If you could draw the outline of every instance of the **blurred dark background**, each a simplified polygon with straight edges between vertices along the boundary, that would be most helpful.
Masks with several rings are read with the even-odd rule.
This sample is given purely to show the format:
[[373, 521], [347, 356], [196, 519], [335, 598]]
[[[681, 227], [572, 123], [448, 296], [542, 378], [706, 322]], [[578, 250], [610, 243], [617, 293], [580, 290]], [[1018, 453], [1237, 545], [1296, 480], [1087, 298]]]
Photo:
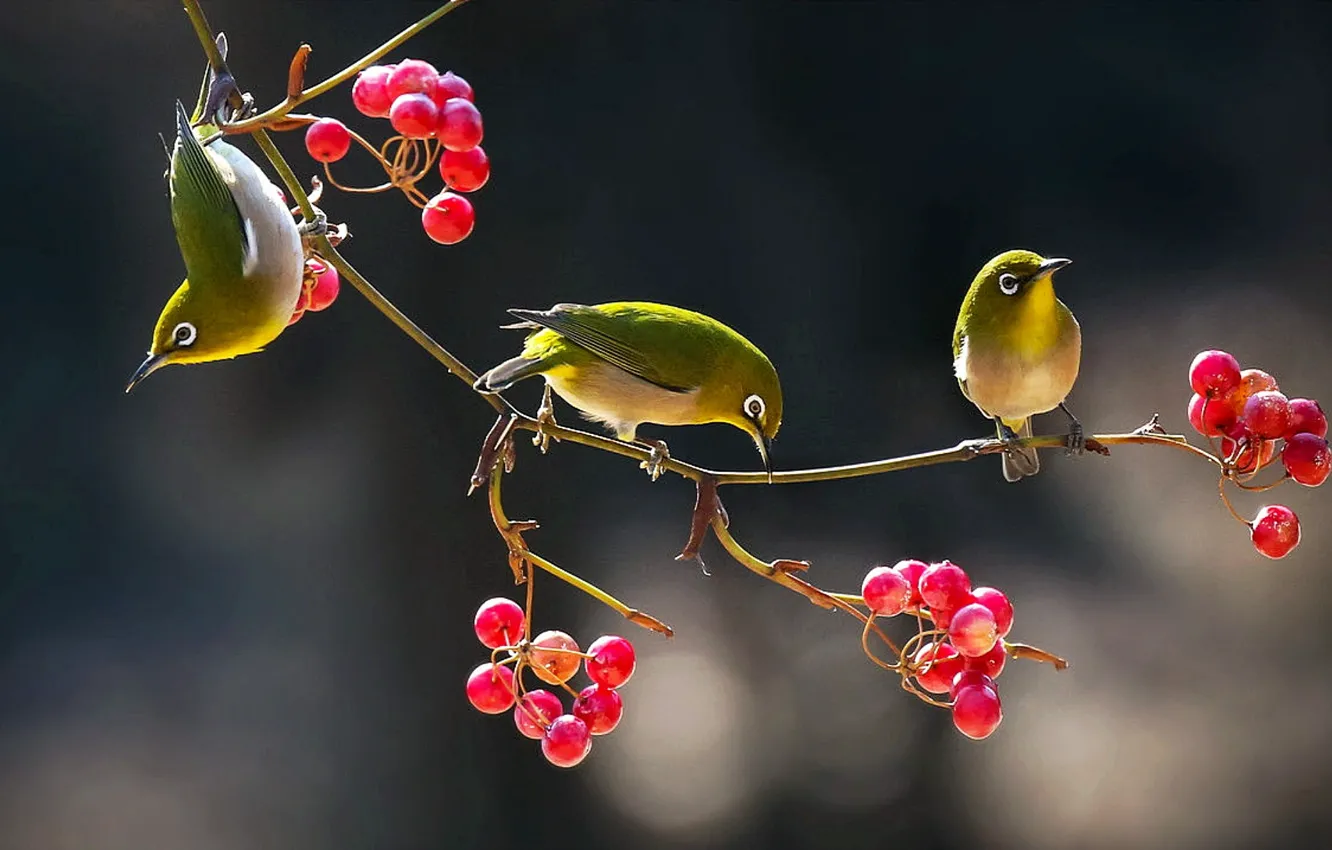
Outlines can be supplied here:
[[[170, 227], [159, 132], [170, 132], [173, 99], [193, 100], [203, 60], [185, 16], [172, 0], [9, 4], [0, 20], [5, 255], [0, 460], [0, 845], [4, 850], [521, 847], [764, 848], [1238, 848], [1325, 837], [1332, 826], [1332, 654], [1327, 493], [1278, 490], [1304, 518], [1305, 544], [1281, 563], [1259, 558], [1217, 500], [1211, 471], [1181, 453], [1138, 447], [1072, 461], [1050, 453], [1041, 477], [1009, 487], [993, 459], [856, 481], [726, 492], [736, 534], [761, 556], [810, 558], [816, 582], [850, 591], [875, 561], [950, 557], [1017, 600], [1017, 637], [1071, 657], [1069, 672], [1014, 662], [1002, 681], [1007, 719], [989, 742], [972, 743], [861, 656], [855, 626], [745, 572], [709, 543], [710, 577], [671, 559], [684, 540], [693, 490], [677, 477], [651, 484], [632, 463], [567, 444], [542, 459], [524, 443], [507, 493], [511, 514], [541, 519], [538, 551], [677, 626], [673, 642], [639, 632], [568, 588], [539, 579], [537, 627], [629, 634], [641, 653], [623, 724], [574, 772], [549, 767], [506, 717], [483, 717], [466, 706], [461, 682], [482, 657], [470, 620], [483, 598], [516, 592], [482, 501], [462, 495], [491, 411], [351, 291], [253, 358], [159, 373], [128, 397], [121, 391], [182, 268]], [[521, 337], [500, 329], [506, 307], [641, 298], [698, 308], [736, 326], [769, 353], [784, 378], [787, 415], [774, 455], [780, 468], [832, 464], [936, 448], [989, 431], [951, 379], [949, 341], [958, 302], [976, 269], [997, 251], [1019, 246], [1076, 260], [1058, 283], [1084, 327], [1083, 374], [1070, 402], [1093, 432], [1128, 431], [1158, 409], [1172, 430], [1185, 429], [1186, 366], [1197, 349], [1218, 345], [1275, 374], [1289, 394], [1332, 398], [1328, 329], [1332, 176], [1332, 4], [1059, 4], [522, 2], [475, 0], [392, 57], [422, 56], [474, 83], [494, 168], [471, 239], [451, 249], [429, 243], [402, 197], [329, 195], [323, 207], [355, 233], [344, 253], [416, 320], [476, 369], [513, 354]], [[333, 72], [430, 9], [423, 1], [211, 0], [206, 11], [231, 40], [231, 67], [262, 104], [277, 102], [294, 46], [313, 43], [311, 79]], [[666, 432], [675, 455], [712, 466], [751, 468], [758, 462], [744, 436], [719, 426]], [[355, 114], [345, 87], [310, 105], [382, 138], [388, 127]], [[279, 140], [303, 176], [316, 170], [293, 133]], [[525, 385], [512, 398], [532, 410], [539, 388]]]

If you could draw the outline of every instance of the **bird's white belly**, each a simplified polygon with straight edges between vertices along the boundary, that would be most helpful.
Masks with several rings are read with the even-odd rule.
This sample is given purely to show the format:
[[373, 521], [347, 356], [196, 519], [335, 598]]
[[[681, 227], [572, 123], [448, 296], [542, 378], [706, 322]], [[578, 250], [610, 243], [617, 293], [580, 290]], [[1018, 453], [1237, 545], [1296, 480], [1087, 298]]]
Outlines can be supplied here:
[[987, 415], [1016, 420], [1054, 409], [1067, 397], [1077, 377], [1077, 361], [1068, 362], [1065, 358], [1048, 357], [1034, 362], [1016, 355], [989, 358], [988, 362], [973, 356], [969, 346], [965, 344], [954, 368], [959, 377], [965, 379], [967, 396]]
[[613, 428], [621, 439], [633, 440], [637, 424], [683, 425], [697, 423], [697, 390], [674, 392], [643, 380], [607, 363], [595, 363], [575, 369], [566, 367], [555, 370], [545, 376], [553, 391], [589, 419], [603, 423]]

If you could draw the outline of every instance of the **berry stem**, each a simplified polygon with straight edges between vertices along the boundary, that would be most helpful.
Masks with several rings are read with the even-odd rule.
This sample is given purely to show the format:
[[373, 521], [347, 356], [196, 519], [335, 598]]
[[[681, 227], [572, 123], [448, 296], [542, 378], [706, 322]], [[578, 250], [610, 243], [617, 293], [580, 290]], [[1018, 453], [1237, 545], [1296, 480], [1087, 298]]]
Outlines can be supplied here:
[[1058, 670], [1063, 670], [1069, 668], [1069, 662], [1063, 658], [1036, 647], [1021, 643], [1010, 643], [1005, 641], [1004, 646], [1010, 657], [1017, 659], [1028, 659], [1051, 664]]
[[1250, 522], [1242, 517], [1235, 509], [1225, 490], [1225, 484], [1228, 479], [1224, 475], [1219, 479], [1218, 486], [1218, 492], [1221, 500], [1235, 520], [1247, 527], [1251, 527]]

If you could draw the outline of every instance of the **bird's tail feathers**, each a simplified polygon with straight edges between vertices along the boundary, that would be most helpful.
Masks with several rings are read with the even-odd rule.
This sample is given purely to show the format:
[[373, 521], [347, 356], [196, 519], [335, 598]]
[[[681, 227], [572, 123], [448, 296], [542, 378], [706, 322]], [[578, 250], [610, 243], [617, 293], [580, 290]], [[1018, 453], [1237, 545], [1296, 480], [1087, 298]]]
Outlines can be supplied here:
[[[1040, 467], [1038, 451], [1032, 447], [1024, 447], [1007, 451], [1002, 456], [1003, 475], [1007, 481], [1014, 482], [1037, 473]], [[1029, 416], [1016, 431], [1017, 437], [1028, 437], [1032, 436], [1031, 418]]]
[[508, 389], [517, 382], [541, 373], [545, 367], [543, 361], [519, 356], [499, 364], [478, 377], [473, 386], [475, 390], [485, 393], [497, 393]]

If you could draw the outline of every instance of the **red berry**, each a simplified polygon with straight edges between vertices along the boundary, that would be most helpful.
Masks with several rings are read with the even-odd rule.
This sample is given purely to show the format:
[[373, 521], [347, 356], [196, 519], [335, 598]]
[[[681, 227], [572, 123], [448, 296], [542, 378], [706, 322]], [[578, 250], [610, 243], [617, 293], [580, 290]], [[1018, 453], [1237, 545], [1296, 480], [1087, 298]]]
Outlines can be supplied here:
[[1276, 440], [1260, 440], [1256, 438], [1242, 437], [1242, 443], [1228, 437], [1223, 437], [1221, 441], [1221, 457], [1229, 461], [1238, 472], [1246, 474], [1254, 472], [1268, 465], [1275, 458]]
[[932, 565], [922, 574], [919, 583], [921, 596], [925, 604], [934, 609], [954, 611], [970, 602], [970, 582], [966, 572], [951, 562], [946, 560]]
[[355, 108], [364, 115], [376, 118], [388, 117], [394, 98], [388, 94], [387, 85], [388, 80], [396, 66], [382, 66], [376, 65], [366, 69], [359, 74], [352, 88], [352, 98]]
[[474, 630], [477, 637], [484, 646], [493, 649], [505, 646], [514, 646], [524, 635], [524, 611], [517, 603], [506, 598], [496, 597], [487, 600], [481, 604], [474, 617]]
[[1207, 350], [1197, 354], [1191, 365], [1189, 375], [1190, 383], [1195, 393], [1203, 396], [1214, 397], [1224, 396], [1239, 385], [1241, 377], [1240, 363], [1229, 353], [1218, 350]]
[[936, 629], [947, 631], [950, 626], [955, 611], [950, 609], [933, 608], [928, 611]]
[[312, 258], [307, 263], [314, 275], [314, 285], [310, 289], [308, 295], [308, 310], [318, 312], [327, 309], [337, 298], [340, 288], [340, 280], [337, 270], [319, 260]]
[[455, 244], [469, 236], [475, 225], [475, 214], [471, 203], [464, 197], [448, 192], [442, 192], [432, 198], [422, 212], [422, 225], [425, 232], [435, 242], [448, 245]]
[[955, 676], [949, 691], [950, 699], [955, 699], [958, 692], [967, 687], [983, 686], [997, 692], [997, 687], [992, 678], [981, 671], [967, 669]]
[[473, 707], [486, 714], [497, 714], [502, 713], [514, 705], [514, 673], [510, 667], [494, 665], [487, 661], [474, 669], [467, 679], [466, 694]]
[[1241, 414], [1249, 397], [1258, 391], [1275, 391], [1279, 389], [1276, 379], [1268, 373], [1259, 369], [1246, 369], [1241, 372], [1240, 384], [1225, 397], [1237, 417]]
[[947, 693], [954, 677], [964, 669], [963, 660], [952, 646], [946, 643], [942, 644], [926, 643], [914, 654], [913, 663], [918, 671], [915, 675], [920, 688], [932, 693]]
[[1303, 398], [1297, 398], [1289, 400], [1290, 416], [1290, 424], [1284, 436], [1288, 439], [1296, 434], [1309, 433], [1321, 437], [1326, 437], [1328, 430], [1328, 421], [1321, 407], [1317, 401]]
[[432, 98], [435, 93], [439, 74], [431, 64], [422, 60], [407, 59], [397, 64], [387, 80], [386, 90], [390, 99], [396, 99], [405, 94], [420, 93]]
[[463, 78], [450, 71], [448, 71], [438, 77], [434, 98], [438, 106], [442, 106], [445, 101], [456, 97], [465, 99], [474, 102], [474, 93], [470, 84]]
[[533, 671], [539, 679], [550, 684], [561, 684], [568, 681], [577, 671], [582, 661], [578, 646], [572, 637], [563, 631], [555, 630], [547, 630], [539, 635], [532, 642], [532, 649], [530, 659]]
[[457, 191], [466, 192], [476, 191], [485, 185], [490, 175], [490, 164], [482, 147], [478, 146], [466, 151], [443, 150], [439, 166], [441, 176], [449, 187]]
[[[1191, 398], [1188, 408], [1188, 420], [1197, 432], [1205, 436], [1221, 436], [1226, 430], [1236, 423], [1237, 415], [1226, 399], [1208, 399], [1196, 394]], [[1204, 414], [1207, 420], [1204, 424]]]
[[862, 582], [862, 597], [872, 613], [882, 616], [891, 617], [901, 613], [907, 606], [911, 593], [911, 587], [906, 577], [896, 570], [885, 566], [877, 566], [870, 570]]
[[427, 138], [435, 131], [438, 119], [438, 112], [432, 100], [426, 94], [410, 93], [399, 96], [393, 103], [389, 115], [391, 125], [396, 131], [407, 138], [418, 139]]
[[588, 647], [585, 665], [588, 676], [595, 683], [611, 689], [619, 688], [629, 680], [635, 669], [635, 652], [632, 645], [627, 639], [617, 636], [601, 636]]
[[984, 655], [992, 649], [999, 638], [995, 615], [987, 606], [979, 603], [971, 603], [957, 610], [951, 618], [948, 633], [950, 641], [961, 655], [969, 657], [976, 657]]
[[1002, 641], [998, 641], [991, 650], [983, 655], [972, 658], [964, 658], [964, 669], [982, 672], [993, 679], [997, 679], [1004, 668], [1008, 656]]
[[1300, 542], [1300, 530], [1298, 518], [1294, 512], [1287, 507], [1279, 505], [1262, 506], [1251, 525], [1251, 540], [1256, 550], [1267, 557], [1274, 559], [1279, 559], [1290, 553]]
[[470, 101], [460, 97], [448, 99], [439, 109], [436, 134], [446, 149], [459, 152], [471, 150], [480, 144], [483, 138], [483, 127], [481, 113]]
[[1002, 721], [1002, 708], [997, 690], [992, 687], [980, 685], [959, 688], [953, 700], [952, 715], [956, 728], [968, 737], [977, 740], [983, 739], [992, 734]]
[[517, 703], [514, 709], [515, 724], [520, 733], [526, 737], [535, 740], [543, 739], [547, 729], [553, 721], [563, 713], [563, 707], [559, 697], [543, 688], [527, 692]]
[[572, 711], [573, 715], [584, 721], [592, 735], [597, 736], [607, 734], [614, 730], [621, 718], [623, 709], [622, 699], [617, 691], [597, 685], [591, 685], [581, 691], [574, 703]]
[[929, 565], [923, 561], [911, 559], [899, 561], [893, 568], [897, 572], [901, 573], [907, 581], [910, 588], [910, 596], [908, 602], [908, 608], [917, 608], [923, 604], [920, 592], [919, 581], [924, 572], [928, 569]]
[[542, 752], [546, 759], [555, 766], [567, 768], [576, 766], [587, 756], [592, 744], [590, 731], [584, 721], [570, 714], [566, 714], [554, 719], [542, 740]]
[[999, 637], [1005, 637], [1011, 630], [1013, 624], [1014, 610], [1011, 602], [1003, 592], [991, 587], [978, 587], [971, 592], [974, 600], [990, 609], [994, 616]]
[[1306, 486], [1319, 486], [1327, 479], [1332, 469], [1332, 453], [1325, 438], [1306, 433], [1301, 433], [1287, 439], [1281, 454], [1281, 460], [1291, 478]]
[[340, 160], [347, 154], [352, 141], [350, 133], [342, 122], [332, 118], [321, 118], [308, 126], [305, 138], [305, 145], [310, 156], [318, 161], [328, 163]]
[[1278, 391], [1257, 391], [1247, 399], [1241, 415], [1241, 421], [1252, 435], [1265, 439], [1280, 439], [1288, 430], [1290, 419], [1289, 403], [1286, 396]]

